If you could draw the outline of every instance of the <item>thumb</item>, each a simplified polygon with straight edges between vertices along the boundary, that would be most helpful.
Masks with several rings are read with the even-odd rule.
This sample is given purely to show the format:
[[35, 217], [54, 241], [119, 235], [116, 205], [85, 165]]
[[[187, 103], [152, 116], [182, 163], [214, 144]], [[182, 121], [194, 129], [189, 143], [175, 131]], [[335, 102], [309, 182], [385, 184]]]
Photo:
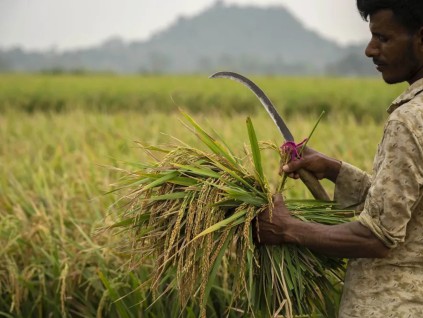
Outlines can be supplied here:
[[304, 163], [304, 159], [301, 158], [296, 160], [291, 161], [283, 166], [282, 168], [285, 173], [290, 173], [295, 172], [300, 169], [303, 168], [305, 161]]

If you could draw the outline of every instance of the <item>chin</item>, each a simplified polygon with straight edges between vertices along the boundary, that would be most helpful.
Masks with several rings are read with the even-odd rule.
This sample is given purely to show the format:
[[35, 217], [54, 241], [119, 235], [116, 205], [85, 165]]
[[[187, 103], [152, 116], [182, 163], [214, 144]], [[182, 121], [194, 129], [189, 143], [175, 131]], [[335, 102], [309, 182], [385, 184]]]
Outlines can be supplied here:
[[382, 74], [383, 80], [388, 84], [395, 84], [400, 83], [406, 81], [406, 79], [401, 78], [397, 77], [393, 77], [388, 75]]
[[396, 84], [401, 82], [403, 81], [398, 81], [390, 79], [386, 79], [384, 78], [385, 83], [390, 84]]

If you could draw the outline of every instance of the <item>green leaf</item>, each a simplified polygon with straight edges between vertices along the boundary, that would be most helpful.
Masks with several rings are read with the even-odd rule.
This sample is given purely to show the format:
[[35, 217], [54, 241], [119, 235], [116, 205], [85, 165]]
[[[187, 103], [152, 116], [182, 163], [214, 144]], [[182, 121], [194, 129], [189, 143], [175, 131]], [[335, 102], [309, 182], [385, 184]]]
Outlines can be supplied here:
[[207, 302], [210, 292], [215, 280], [216, 275], [221, 263], [223, 257], [227, 249], [229, 242], [233, 239], [233, 235], [235, 230], [235, 228], [231, 228], [229, 234], [226, 238], [224, 243], [221, 248], [217, 257], [216, 258], [209, 276], [207, 284], [205, 288], [203, 303], [202, 305], [205, 306]]
[[187, 192], [173, 192], [162, 195], [154, 196], [153, 196], [148, 199], [150, 201], [156, 201], [171, 200], [175, 200], [184, 198], [187, 196]]
[[260, 179], [261, 183], [264, 184], [264, 176], [260, 150], [255, 130], [250, 117], [247, 117], [247, 121], [246, 119], [248, 133], [254, 164], [256, 170]]
[[317, 127], [322, 118], [325, 113], [325, 111], [322, 111], [322, 112], [314, 126], [307, 139], [303, 146], [302, 146], [300, 151], [299, 153], [300, 157], [303, 151], [306, 147], [313, 134], [314, 134], [315, 130]]
[[113, 300], [119, 314], [119, 317], [126, 318], [130, 318], [129, 314], [128, 313], [128, 309], [125, 305], [118, 293], [118, 292], [107, 279], [104, 274], [100, 271], [99, 270], [98, 274], [101, 281], [108, 291], [111, 298]]
[[[124, 227], [128, 227], [128, 226], [132, 225], [135, 219], [134, 216], [133, 218], [129, 218], [122, 221], [116, 223], [110, 226], [110, 228]], [[137, 218], [139, 218], [138, 216]], [[149, 215], [148, 216], [149, 218]]]
[[231, 216], [211, 226], [200, 233], [192, 240], [194, 240], [198, 239], [200, 237], [210, 233], [214, 232], [227, 226], [236, 221], [247, 213], [247, 210], [242, 210], [236, 213], [235, 213]]
[[177, 171], [173, 171], [171, 172], [166, 174], [142, 188], [142, 191], [146, 191], [147, 190], [163, 184], [171, 180], [177, 178], [175, 177], [179, 176], [179, 172]]
[[174, 166], [180, 168], [181, 171], [184, 171], [191, 172], [197, 175], [201, 176], [210, 177], [214, 178], [219, 179], [221, 175], [218, 173], [210, 169], [202, 167], [200, 168], [188, 165], [174, 164]]
[[213, 152], [218, 155], [222, 156], [230, 162], [235, 165], [237, 165], [236, 161], [230, 153], [220, 145], [218, 143], [215, 139], [208, 134], [194, 121], [192, 117], [191, 117], [186, 113], [181, 111], [184, 116], [195, 129], [195, 133], [204, 144]]
[[254, 194], [244, 191], [240, 189], [235, 189], [227, 187], [222, 187], [222, 191], [223, 190], [228, 194], [228, 198], [236, 200], [250, 204], [256, 206], [260, 206], [267, 203], [266, 199], [262, 197], [256, 196]]

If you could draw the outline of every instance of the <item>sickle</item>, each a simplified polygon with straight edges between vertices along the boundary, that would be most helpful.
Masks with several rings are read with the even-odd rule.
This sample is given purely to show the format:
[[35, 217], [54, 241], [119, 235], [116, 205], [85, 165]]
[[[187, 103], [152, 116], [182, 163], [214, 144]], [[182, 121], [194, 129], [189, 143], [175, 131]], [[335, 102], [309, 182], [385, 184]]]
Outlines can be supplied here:
[[[237, 81], [246, 86], [256, 95], [284, 137], [286, 141], [295, 141], [293, 136], [283, 119], [278, 113], [268, 97], [265, 94], [256, 84], [249, 79], [239, 74], [232, 72], [218, 72], [210, 76], [210, 78], [226, 78]], [[330, 201], [329, 195], [327, 193], [316, 177], [311, 173], [304, 169], [300, 169], [296, 172], [299, 174], [300, 178], [312, 194], [316, 200]]]

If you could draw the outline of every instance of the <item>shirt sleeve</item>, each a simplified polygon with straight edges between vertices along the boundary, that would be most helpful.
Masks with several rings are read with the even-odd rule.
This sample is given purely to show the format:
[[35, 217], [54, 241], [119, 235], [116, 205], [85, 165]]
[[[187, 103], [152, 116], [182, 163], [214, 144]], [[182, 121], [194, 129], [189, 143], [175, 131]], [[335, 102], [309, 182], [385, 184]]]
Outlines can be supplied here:
[[356, 167], [345, 162], [342, 162], [341, 168], [336, 181], [335, 188], [334, 199], [341, 208], [354, 208], [361, 211], [369, 188], [371, 184], [371, 179], [370, 175]]
[[412, 215], [412, 212], [420, 201], [423, 182], [423, 154], [421, 144], [416, 136], [400, 121], [394, 120], [387, 123], [378, 155], [377, 165], [375, 169], [374, 179], [369, 190], [364, 206], [364, 208], [359, 217], [359, 222], [370, 229], [387, 247], [393, 248], [405, 240], [407, 225]]

